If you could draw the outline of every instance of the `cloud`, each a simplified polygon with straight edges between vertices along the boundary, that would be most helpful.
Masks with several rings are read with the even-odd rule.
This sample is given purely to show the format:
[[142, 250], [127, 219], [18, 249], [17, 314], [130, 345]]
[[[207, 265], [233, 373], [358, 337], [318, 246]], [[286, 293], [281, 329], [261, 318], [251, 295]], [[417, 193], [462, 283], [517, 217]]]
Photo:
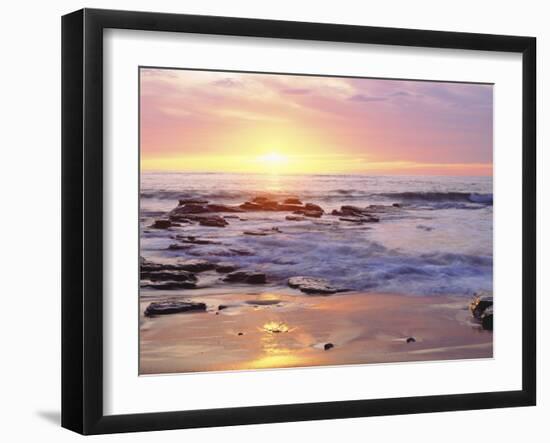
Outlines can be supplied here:
[[221, 78], [223, 79], [216, 80], [211, 83], [216, 86], [227, 87], [237, 87], [241, 86], [241, 83], [231, 78]]
[[414, 95], [406, 91], [397, 91], [391, 94], [389, 94], [393, 97], [409, 97]]
[[356, 94], [348, 98], [352, 101], [363, 102], [375, 102], [386, 101], [387, 99], [386, 97], [378, 96], [369, 96], [362, 94]]
[[283, 89], [281, 92], [284, 94], [299, 95], [303, 95], [308, 94], [312, 91], [310, 89], [304, 88], [290, 88], [286, 89]]

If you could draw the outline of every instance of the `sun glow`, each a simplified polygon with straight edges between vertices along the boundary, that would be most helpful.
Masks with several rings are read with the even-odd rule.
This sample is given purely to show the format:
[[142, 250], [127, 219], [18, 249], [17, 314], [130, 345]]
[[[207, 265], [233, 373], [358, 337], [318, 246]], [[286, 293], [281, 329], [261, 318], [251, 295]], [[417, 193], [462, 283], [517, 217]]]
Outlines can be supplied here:
[[260, 161], [273, 166], [288, 162], [288, 157], [285, 156], [277, 152], [270, 152], [270, 153], [260, 156], [259, 159]]

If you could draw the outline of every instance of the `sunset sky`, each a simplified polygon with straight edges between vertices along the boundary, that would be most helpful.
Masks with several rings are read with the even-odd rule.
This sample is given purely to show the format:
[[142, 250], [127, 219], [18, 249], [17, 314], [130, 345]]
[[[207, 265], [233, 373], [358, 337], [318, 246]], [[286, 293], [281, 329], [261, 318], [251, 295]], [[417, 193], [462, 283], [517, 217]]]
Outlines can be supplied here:
[[141, 89], [140, 132], [142, 169], [202, 172], [311, 173], [445, 175], [492, 175], [492, 114], [493, 92], [492, 85], [283, 75], [251, 74], [142, 68], [140, 74]]

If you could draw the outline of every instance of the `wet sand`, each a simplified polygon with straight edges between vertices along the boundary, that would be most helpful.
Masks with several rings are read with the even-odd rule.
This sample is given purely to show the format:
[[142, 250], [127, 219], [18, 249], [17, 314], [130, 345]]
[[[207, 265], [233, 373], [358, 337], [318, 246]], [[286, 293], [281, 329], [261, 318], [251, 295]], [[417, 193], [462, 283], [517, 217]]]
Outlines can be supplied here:
[[[468, 298], [455, 296], [410, 296], [383, 294], [345, 293], [328, 296], [297, 295], [287, 288], [278, 288], [255, 293], [242, 289], [230, 294], [198, 293], [184, 297], [172, 295], [161, 299], [202, 301], [208, 305], [207, 312], [187, 312], [154, 317], [144, 317], [143, 312], [152, 299], [143, 296], [140, 305], [140, 374], [153, 374], [337, 365], [481, 358], [491, 358], [493, 353], [493, 333], [482, 329], [474, 322], [467, 308]], [[327, 343], [334, 345], [330, 349], [324, 350]], [[219, 311], [219, 305], [226, 306]], [[412, 336], [414, 341], [406, 342]]]

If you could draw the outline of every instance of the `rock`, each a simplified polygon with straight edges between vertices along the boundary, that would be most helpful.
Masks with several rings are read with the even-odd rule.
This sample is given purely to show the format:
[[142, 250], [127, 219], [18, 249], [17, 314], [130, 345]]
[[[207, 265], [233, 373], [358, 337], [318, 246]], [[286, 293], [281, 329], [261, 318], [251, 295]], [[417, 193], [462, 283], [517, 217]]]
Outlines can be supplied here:
[[192, 203], [188, 203], [177, 207], [171, 211], [171, 214], [177, 215], [186, 214], [197, 214], [210, 212], [207, 206], [200, 204]]
[[394, 203], [393, 202], [392, 207], [401, 208], [401, 204], [399, 203]]
[[303, 216], [297, 215], [287, 215], [285, 218], [286, 220], [291, 221], [303, 221], [307, 219]]
[[310, 203], [306, 203], [304, 207], [305, 210], [308, 211], [312, 211], [324, 213], [324, 210], [318, 205]]
[[192, 281], [163, 281], [161, 282], [156, 282], [142, 285], [142, 287], [152, 288], [153, 289], [166, 290], [189, 289], [196, 289], [196, 283]]
[[199, 219], [199, 224], [203, 226], [218, 227], [224, 227], [228, 225], [229, 224], [223, 217], [217, 216], [210, 216], [208, 217], [204, 217]]
[[257, 196], [252, 199], [252, 203], [263, 204], [267, 202], [272, 201], [272, 199], [266, 196]]
[[208, 200], [200, 199], [196, 198], [198, 199], [180, 199], [178, 203], [180, 207], [181, 206], [188, 204], [192, 204], [203, 205], [210, 203], [209, 202]]
[[293, 197], [288, 197], [290, 198], [286, 198], [283, 202], [283, 204], [296, 205], [302, 205], [302, 203], [299, 198]]
[[330, 343], [325, 343], [323, 347], [325, 351], [332, 349], [334, 346], [334, 344]]
[[313, 277], [297, 276], [296, 277], [292, 277], [288, 280], [288, 284], [291, 288], [298, 289], [304, 293], [313, 294], [331, 294], [335, 293], [340, 290], [330, 285], [328, 281], [325, 279]]
[[228, 273], [236, 271], [238, 268], [237, 266], [231, 263], [226, 262], [223, 262], [216, 264], [215, 270], [219, 273]]
[[416, 342], [416, 339], [413, 337], [409, 337], [406, 339], [406, 343], [412, 343]]
[[215, 269], [216, 265], [206, 260], [200, 259], [191, 259], [183, 261], [177, 264], [178, 269], [187, 271], [192, 272], [201, 272]]
[[203, 239], [198, 238], [194, 236], [186, 236], [178, 235], [175, 237], [183, 243], [196, 244], [201, 245], [216, 244], [220, 244], [222, 243], [213, 240]]
[[174, 313], [194, 311], [206, 311], [206, 304], [199, 302], [173, 302], [156, 302], [150, 303], [148, 307], [145, 309], [144, 314], [146, 316], [150, 316], [170, 314]]
[[172, 223], [170, 220], [166, 220], [160, 219], [162, 220], [155, 220], [155, 221], [151, 226], [151, 228], [158, 229], [166, 229], [174, 225]]
[[237, 207], [221, 204], [209, 204], [208, 203], [207, 208], [210, 212], [231, 212], [229, 213], [245, 212], [244, 210], [239, 207]]
[[246, 202], [240, 205], [239, 204], [239, 208], [244, 210], [247, 211], [258, 211], [262, 210], [262, 208], [259, 204], [251, 202]]
[[227, 307], [229, 306], [225, 305], [222, 304], [218, 306], [218, 310], [223, 310], [229, 308]]
[[197, 278], [195, 275], [190, 272], [186, 271], [160, 271], [140, 272], [140, 278], [144, 280], [149, 280], [154, 282], [161, 281], [189, 281], [196, 282]]
[[174, 244], [170, 244], [168, 247], [169, 250], [184, 250], [188, 249], [192, 247], [192, 245], [187, 244], [182, 244], [172, 243]]
[[488, 330], [492, 331], [493, 329], [493, 312], [494, 306], [492, 305], [488, 307], [487, 307], [481, 316], [481, 321], [482, 327], [484, 330]]
[[223, 280], [227, 282], [239, 282], [251, 284], [266, 284], [266, 276], [264, 273], [251, 271], [235, 271], [226, 275]]
[[349, 205], [343, 205], [345, 206], [341, 206], [340, 212], [344, 214], [345, 215], [362, 215], [364, 211], [364, 209], [355, 206]]
[[245, 334], [242, 332], [238, 332], [237, 336], [238, 334], [238, 336], [242, 336]]
[[474, 318], [480, 321], [485, 310], [493, 305], [493, 299], [492, 294], [488, 292], [483, 291], [476, 294], [469, 306], [469, 308]]

